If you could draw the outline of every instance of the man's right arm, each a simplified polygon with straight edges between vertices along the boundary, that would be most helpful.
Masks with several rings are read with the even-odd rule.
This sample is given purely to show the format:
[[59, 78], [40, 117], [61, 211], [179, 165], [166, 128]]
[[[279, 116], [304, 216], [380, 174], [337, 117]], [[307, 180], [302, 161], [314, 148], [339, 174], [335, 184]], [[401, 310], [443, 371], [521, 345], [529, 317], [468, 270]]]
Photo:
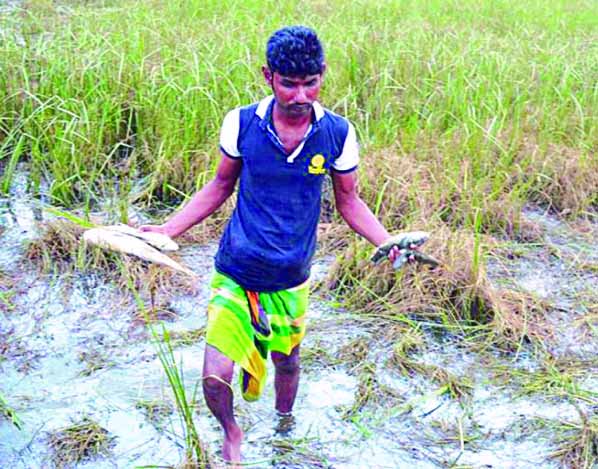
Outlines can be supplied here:
[[224, 202], [234, 191], [235, 185], [240, 173], [242, 162], [241, 158], [232, 158], [222, 154], [222, 158], [217, 168], [215, 177], [196, 193], [180, 212], [177, 213], [165, 223], [159, 226], [151, 225], [145, 225], [140, 227], [140, 231], [150, 231], [163, 233], [173, 238], [180, 235], [195, 225], [199, 223], [219, 208]]

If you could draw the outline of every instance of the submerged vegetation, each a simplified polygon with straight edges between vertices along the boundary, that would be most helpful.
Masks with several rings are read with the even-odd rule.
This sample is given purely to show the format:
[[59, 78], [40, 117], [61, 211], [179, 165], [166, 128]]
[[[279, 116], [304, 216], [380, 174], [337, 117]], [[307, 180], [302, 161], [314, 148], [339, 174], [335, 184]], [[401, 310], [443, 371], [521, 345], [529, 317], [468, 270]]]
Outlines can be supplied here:
[[[218, 158], [218, 131], [225, 112], [269, 93], [260, 75], [264, 43], [272, 31], [285, 24], [302, 23], [315, 27], [324, 42], [328, 62], [322, 104], [354, 122], [361, 142], [360, 194], [390, 232], [424, 230], [432, 234], [422, 250], [443, 262], [436, 268], [409, 265], [397, 272], [389, 264], [371, 265], [371, 246], [354, 236], [334, 211], [328, 188], [324, 197], [319, 252], [337, 256], [325, 280], [315, 284], [318, 294], [346, 306], [361, 333], [332, 348], [324, 339], [302, 349], [303, 364], [318, 367], [344, 367], [357, 382], [353, 403], [338, 408], [344, 420], [353, 422], [366, 437], [375, 422], [411, 412], [422, 397], [407, 400], [383, 381], [381, 369], [405, 379], [422, 378], [435, 389], [430, 395], [443, 396], [465, 408], [473, 393], [472, 377], [422, 359], [435, 337], [449, 338], [454, 345], [485, 354], [485, 366], [496, 383], [510, 382], [520, 395], [538, 395], [596, 409], [598, 394], [584, 379], [598, 371], [595, 357], [584, 360], [551, 353], [564, 327], [582, 331], [586, 343], [598, 338], [598, 294], [591, 286], [596, 277], [598, 258], [590, 249], [568, 251], [547, 240], [543, 227], [522, 212], [524, 207], [539, 206], [569, 222], [580, 235], [595, 239], [598, 216], [598, 19], [592, 2], [442, 1], [242, 1], [189, 0], [184, 2], [96, 1], [23, 1], [0, 16], [0, 194], [14, 195], [17, 173], [26, 170], [28, 192], [40, 205], [51, 206], [37, 222], [38, 236], [26, 245], [25, 259], [45, 274], [70, 278], [96, 272], [132, 292], [138, 305], [131, 321], [147, 324], [174, 397], [174, 403], [139, 399], [136, 407], [158, 426], [176, 409], [184, 431], [185, 465], [205, 467], [211, 462], [194, 419], [198, 383], [191, 393], [172, 349], [199, 343], [206, 332], [202, 326], [183, 332], [167, 331], [154, 323], [176, 317], [165, 298], [176, 292], [196, 290], [187, 278], [133, 258], [86, 247], [80, 240], [83, 230], [97, 223], [141, 223], [136, 214], [159, 223], [212, 177]], [[544, 250], [539, 269], [555, 258], [590, 281], [570, 307], [535, 292], [495, 282], [490, 272], [498, 263], [523, 259], [540, 245]], [[553, 458], [572, 468], [590, 468], [598, 463], [597, 419], [580, 410], [580, 421], [536, 420], [534, 427], [555, 430]], [[52, 434], [48, 441], [62, 463], [71, 465], [108, 450], [112, 441], [105, 429], [87, 419]], [[230, 199], [220, 211], [182, 238], [187, 243], [217, 239], [235, 201]], [[296, 456], [323, 465], [309, 441], [273, 440], [280, 462]], [[86, 376], [113, 365], [108, 352], [92, 349], [78, 355]], [[0, 314], [11, 314], [17, 281], [0, 270]], [[531, 354], [539, 364], [533, 369], [496, 364], [496, 355], [516, 357]], [[455, 428], [440, 422], [450, 442], [464, 448], [470, 439], [461, 419]], [[0, 359], [9, 353], [11, 331], [0, 330]], [[21, 423], [0, 394], [0, 417]], [[565, 324], [554, 319], [556, 314], [574, 311]], [[377, 360], [372, 351], [383, 344], [384, 360]], [[338, 321], [313, 327], [341, 329]], [[471, 418], [472, 441], [480, 437]]]

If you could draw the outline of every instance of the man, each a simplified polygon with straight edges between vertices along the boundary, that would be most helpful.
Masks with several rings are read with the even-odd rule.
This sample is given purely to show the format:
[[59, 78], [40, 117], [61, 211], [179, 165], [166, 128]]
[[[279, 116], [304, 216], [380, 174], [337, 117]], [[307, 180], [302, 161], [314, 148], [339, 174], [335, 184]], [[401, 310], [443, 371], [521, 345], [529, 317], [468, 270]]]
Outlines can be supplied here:
[[[234, 419], [231, 381], [235, 362], [240, 364], [240, 378], [243, 398], [254, 401], [261, 393], [265, 379], [265, 361], [270, 351], [275, 370], [276, 411], [287, 415], [293, 408], [299, 381], [299, 347], [305, 332], [304, 316], [308, 300], [310, 264], [315, 248], [323, 178], [331, 174], [337, 209], [352, 229], [378, 247], [390, 236], [357, 194], [358, 145], [354, 128], [347, 120], [323, 108], [317, 101], [326, 68], [322, 46], [314, 31], [301, 25], [281, 29], [271, 36], [267, 45], [267, 65], [263, 67], [263, 76], [274, 94], [257, 103], [228, 112], [223, 122], [220, 140], [222, 156], [214, 178], [200, 190], [182, 210], [162, 226], [144, 226], [144, 230], [161, 232], [173, 237], [178, 236], [214, 212], [233, 192], [238, 178], [239, 187], [237, 204], [221, 240], [216, 257], [211, 299], [209, 304], [203, 377], [204, 394], [208, 406], [224, 429], [223, 458], [232, 462], [240, 461], [240, 449], [243, 433]], [[394, 261], [399, 250], [393, 249], [389, 257]]]

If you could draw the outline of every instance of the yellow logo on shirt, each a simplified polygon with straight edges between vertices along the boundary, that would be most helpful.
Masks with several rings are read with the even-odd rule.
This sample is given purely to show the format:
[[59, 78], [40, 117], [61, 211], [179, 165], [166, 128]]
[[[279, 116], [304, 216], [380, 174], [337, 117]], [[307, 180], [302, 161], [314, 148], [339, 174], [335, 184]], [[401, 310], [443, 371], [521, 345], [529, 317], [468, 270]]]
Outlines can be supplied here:
[[308, 170], [309, 174], [324, 174], [327, 170], [324, 168], [325, 160], [324, 156], [320, 154], [317, 154], [311, 158], [310, 164]]

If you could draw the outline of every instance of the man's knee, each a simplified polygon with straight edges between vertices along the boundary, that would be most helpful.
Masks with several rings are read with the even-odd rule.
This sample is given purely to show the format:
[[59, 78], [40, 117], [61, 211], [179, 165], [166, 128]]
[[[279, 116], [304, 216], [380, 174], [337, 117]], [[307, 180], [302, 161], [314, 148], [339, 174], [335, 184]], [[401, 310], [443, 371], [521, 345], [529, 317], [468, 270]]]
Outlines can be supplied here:
[[210, 395], [215, 394], [219, 394], [231, 388], [230, 379], [225, 375], [220, 376], [215, 374], [208, 375], [204, 375], [202, 385], [205, 393]]
[[221, 392], [224, 387], [230, 387], [235, 363], [215, 348], [207, 344], [205, 352], [203, 371], [203, 387], [206, 392]]
[[296, 372], [300, 369], [300, 358], [297, 347], [290, 355], [286, 355], [278, 352], [272, 352], [272, 360], [277, 372], [287, 374], [292, 374]]

